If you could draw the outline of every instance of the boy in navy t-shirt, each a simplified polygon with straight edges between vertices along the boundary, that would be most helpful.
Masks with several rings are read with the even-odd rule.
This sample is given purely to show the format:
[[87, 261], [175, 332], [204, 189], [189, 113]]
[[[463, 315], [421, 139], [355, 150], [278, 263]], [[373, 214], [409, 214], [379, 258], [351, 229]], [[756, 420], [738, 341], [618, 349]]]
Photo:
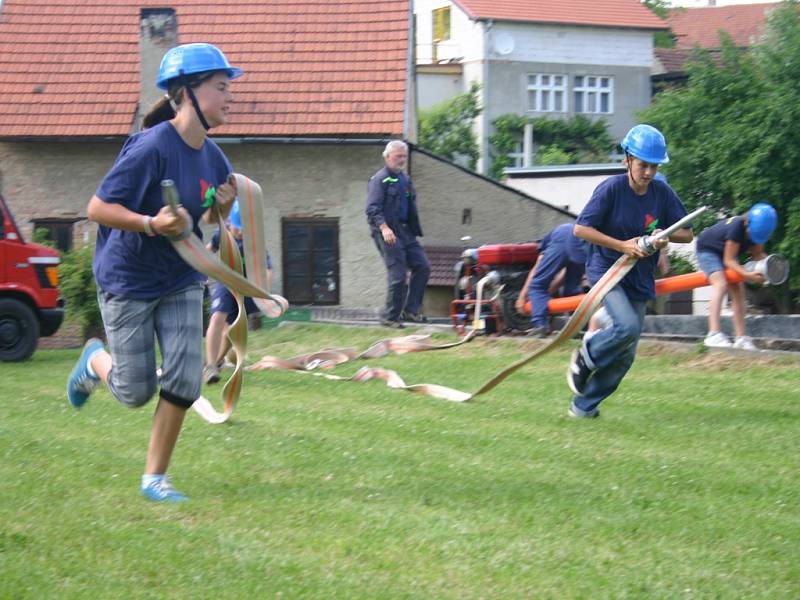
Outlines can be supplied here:
[[[590, 242], [586, 273], [590, 284], [594, 285], [623, 253], [639, 259], [624, 279], [606, 295], [603, 305], [613, 324], [584, 340], [581, 348], [574, 352], [567, 375], [568, 383], [575, 395], [568, 414], [577, 417], [595, 417], [599, 415], [597, 406], [615, 390], [633, 363], [644, 320], [647, 301], [655, 296], [655, 270], [660, 252], [649, 254], [638, 246], [639, 237], [655, 234], [675, 223], [688, 213], [673, 190], [664, 181], [654, 180], [659, 166], [669, 161], [663, 135], [650, 125], [637, 125], [627, 133], [621, 144], [625, 154], [626, 174], [610, 177], [599, 185], [578, 218], [574, 231], [575, 235]], [[675, 242], [689, 242], [692, 238], [692, 229], [684, 228], [672, 234], [668, 240]], [[668, 245], [666, 239], [656, 244], [659, 250]]]
[[[729, 283], [724, 275], [726, 267], [737, 273], [746, 281], [757, 284], [765, 283], [761, 273], [747, 271], [738, 261], [739, 254], [745, 250], [756, 261], [766, 256], [762, 245], [769, 239], [777, 224], [777, 213], [771, 205], [757, 202], [746, 214], [721, 221], [703, 231], [697, 239], [696, 250], [699, 268], [706, 274], [712, 287], [709, 305], [708, 332], [703, 344], [708, 347], [731, 347], [748, 350], [758, 350], [751, 338], [745, 335], [745, 290], [742, 282]], [[730, 295], [733, 309], [733, 324], [736, 338], [733, 343], [720, 329], [720, 313], [723, 299], [726, 294]]]

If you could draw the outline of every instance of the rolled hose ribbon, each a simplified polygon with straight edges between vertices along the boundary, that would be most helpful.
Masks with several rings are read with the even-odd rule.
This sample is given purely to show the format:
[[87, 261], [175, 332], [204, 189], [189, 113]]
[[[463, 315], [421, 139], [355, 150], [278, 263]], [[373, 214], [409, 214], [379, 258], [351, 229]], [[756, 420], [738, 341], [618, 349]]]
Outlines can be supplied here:
[[[224, 225], [217, 204], [211, 206], [220, 227], [220, 258], [216, 258], [193, 232], [191, 222], [182, 234], [169, 238], [172, 245], [184, 261], [203, 274], [220, 282], [234, 294], [238, 308], [238, 315], [227, 331], [237, 359], [233, 373], [222, 389], [223, 408], [222, 412], [217, 411], [203, 395], [194, 402], [193, 407], [200, 416], [210, 423], [223, 423], [229, 419], [239, 398], [243, 381], [244, 363], [247, 341], [247, 320], [243, 296], [249, 296], [266, 316], [274, 318], [282, 315], [288, 307], [286, 299], [279, 295], [271, 294], [267, 288], [266, 250], [264, 245], [263, 196], [260, 186], [252, 180], [240, 174], [232, 174], [237, 186], [240, 207], [247, 277], [242, 276], [242, 257], [231, 234]], [[181, 201], [172, 180], [165, 180], [161, 182], [164, 200], [176, 215]]]

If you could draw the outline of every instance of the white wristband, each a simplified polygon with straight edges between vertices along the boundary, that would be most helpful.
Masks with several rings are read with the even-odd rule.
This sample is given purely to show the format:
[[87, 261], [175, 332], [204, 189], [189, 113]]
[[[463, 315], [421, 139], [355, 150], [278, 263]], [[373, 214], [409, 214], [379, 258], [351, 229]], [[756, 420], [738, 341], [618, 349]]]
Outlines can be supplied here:
[[154, 237], [156, 234], [152, 228], [151, 221], [152, 221], [152, 217], [148, 215], [143, 215], [143, 226], [145, 234], [150, 237]]

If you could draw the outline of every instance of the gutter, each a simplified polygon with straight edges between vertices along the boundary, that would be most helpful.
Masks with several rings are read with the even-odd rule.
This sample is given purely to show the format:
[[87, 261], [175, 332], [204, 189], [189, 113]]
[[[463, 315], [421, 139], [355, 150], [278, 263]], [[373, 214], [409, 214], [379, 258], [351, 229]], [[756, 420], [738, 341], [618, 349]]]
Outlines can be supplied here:
[[[324, 137], [294, 137], [290, 136], [276, 137], [210, 137], [215, 143], [224, 144], [292, 144], [347, 145], [376, 145], [385, 144], [389, 141], [398, 139], [396, 135], [386, 134], [385, 136], [368, 138]], [[95, 137], [87, 136], [43, 136], [39, 137], [5, 136], [0, 136], [0, 142], [16, 143], [27, 142], [39, 143], [44, 142], [71, 143], [106, 143], [111, 142], [122, 143], [129, 139], [129, 134], [119, 136], [99, 136]]]
[[416, 39], [414, 23], [413, 0], [408, 1], [408, 41], [406, 63], [406, 88], [404, 97], [403, 118], [403, 138], [410, 142], [416, 143], [418, 135], [416, 114], [417, 98], [415, 67], [415, 55]]
[[494, 22], [491, 18], [485, 21], [483, 38], [484, 42], [483, 55], [483, 61], [481, 89], [482, 93], [482, 106], [481, 117], [483, 124], [482, 128], [481, 151], [481, 170], [484, 174], [489, 172], [489, 147], [490, 125], [488, 111], [487, 109], [489, 105], [488, 98], [489, 58], [490, 46], [489, 39]]
[[370, 138], [351, 138], [295, 137], [212, 137], [210, 139], [219, 144], [272, 144], [305, 145], [315, 144], [322, 145], [376, 145], [385, 144], [392, 140], [396, 140], [397, 136], [393, 136]]

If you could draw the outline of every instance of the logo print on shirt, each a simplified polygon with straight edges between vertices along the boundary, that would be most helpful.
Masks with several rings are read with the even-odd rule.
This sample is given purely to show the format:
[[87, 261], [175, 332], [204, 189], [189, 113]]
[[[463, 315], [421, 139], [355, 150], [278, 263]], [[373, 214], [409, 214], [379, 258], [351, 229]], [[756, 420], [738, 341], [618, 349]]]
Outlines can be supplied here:
[[216, 192], [216, 188], [201, 178], [200, 182], [201, 190], [201, 196], [202, 202], [201, 206], [204, 208], [208, 208], [214, 204]]
[[645, 215], [645, 224], [644, 222], [645, 233], [652, 234], [654, 230], [658, 228], [658, 219], [649, 214]]

